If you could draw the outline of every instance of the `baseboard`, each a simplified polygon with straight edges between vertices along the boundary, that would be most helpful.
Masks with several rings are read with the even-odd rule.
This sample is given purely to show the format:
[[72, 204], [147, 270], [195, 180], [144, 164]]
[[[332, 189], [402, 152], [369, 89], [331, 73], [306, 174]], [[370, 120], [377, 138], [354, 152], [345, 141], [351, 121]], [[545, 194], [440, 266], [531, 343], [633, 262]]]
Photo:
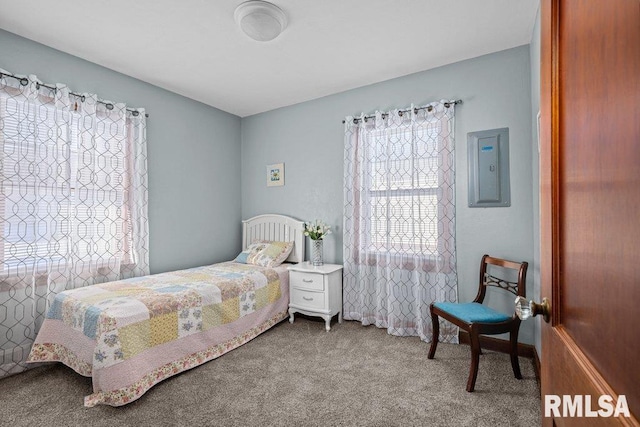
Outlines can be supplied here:
[[536, 378], [538, 385], [539, 389], [541, 385], [541, 376], [540, 361], [539, 356], [535, 347], [534, 348], [534, 369]]
[[[518, 343], [518, 356], [532, 359], [537, 383], [540, 387], [540, 360], [535, 346], [528, 344]], [[480, 338], [480, 347], [483, 349], [510, 354], [510, 345], [509, 341], [481, 335]], [[469, 334], [465, 331], [459, 331], [459, 343], [469, 345], [470, 341]]]

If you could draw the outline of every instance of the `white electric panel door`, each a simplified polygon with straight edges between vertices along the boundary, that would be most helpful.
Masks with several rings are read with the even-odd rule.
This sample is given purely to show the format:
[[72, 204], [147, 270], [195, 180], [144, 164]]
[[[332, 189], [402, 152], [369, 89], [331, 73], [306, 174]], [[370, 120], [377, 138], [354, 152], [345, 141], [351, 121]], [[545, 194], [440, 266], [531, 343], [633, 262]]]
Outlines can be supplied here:
[[468, 199], [469, 207], [510, 207], [509, 146], [509, 128], [496, 129], [469, 133], [467, 139], [468, 147], [468, 163], [469, 181], [468, 190], [469, 194]]

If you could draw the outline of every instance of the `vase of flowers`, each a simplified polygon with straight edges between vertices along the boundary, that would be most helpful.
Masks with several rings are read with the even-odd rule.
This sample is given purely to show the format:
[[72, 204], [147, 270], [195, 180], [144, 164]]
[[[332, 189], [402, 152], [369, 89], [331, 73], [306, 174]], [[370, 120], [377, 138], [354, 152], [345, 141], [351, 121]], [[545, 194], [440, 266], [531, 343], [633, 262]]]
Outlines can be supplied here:
[[304, 235], [309, 237], [311, 240], [311, 251], [310, 262], [315, 266], [319, 266], [323, 265], [323, 241], [326, 235], [331, 234], [330, 226], [326, 225], [323, 221], [315, 220], [314, 222], [304, 223]]

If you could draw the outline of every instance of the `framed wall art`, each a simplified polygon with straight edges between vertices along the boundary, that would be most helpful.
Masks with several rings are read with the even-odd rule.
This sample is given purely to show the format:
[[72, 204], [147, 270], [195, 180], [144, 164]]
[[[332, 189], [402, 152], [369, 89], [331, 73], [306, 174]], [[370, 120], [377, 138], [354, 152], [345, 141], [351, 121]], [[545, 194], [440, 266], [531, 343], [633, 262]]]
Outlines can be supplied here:
[[276, 186], [283, 186], [285, 182], [284, 167], [284, 163], [279, 163], [275, 164], [267, 165], [267, 187]]

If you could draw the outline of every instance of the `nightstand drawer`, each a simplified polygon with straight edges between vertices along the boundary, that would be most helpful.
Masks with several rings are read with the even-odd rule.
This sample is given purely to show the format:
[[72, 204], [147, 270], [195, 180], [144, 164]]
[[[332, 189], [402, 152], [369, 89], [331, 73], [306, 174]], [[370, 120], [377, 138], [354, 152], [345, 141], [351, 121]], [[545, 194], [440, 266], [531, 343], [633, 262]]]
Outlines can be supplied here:
[[308, 291], [300, 289], [292, 289], [290, 297], [291, 299], [291, 304], [298, 306], [307, 308], [312, 309], [325, 309], [325, 294], [322, 292], [318, 292]]
[[317, 291], [324, 291], [324, 275], [320, 274], [306, 272], [290, 271], [290, 281], [292, 286], [298, 288]]

